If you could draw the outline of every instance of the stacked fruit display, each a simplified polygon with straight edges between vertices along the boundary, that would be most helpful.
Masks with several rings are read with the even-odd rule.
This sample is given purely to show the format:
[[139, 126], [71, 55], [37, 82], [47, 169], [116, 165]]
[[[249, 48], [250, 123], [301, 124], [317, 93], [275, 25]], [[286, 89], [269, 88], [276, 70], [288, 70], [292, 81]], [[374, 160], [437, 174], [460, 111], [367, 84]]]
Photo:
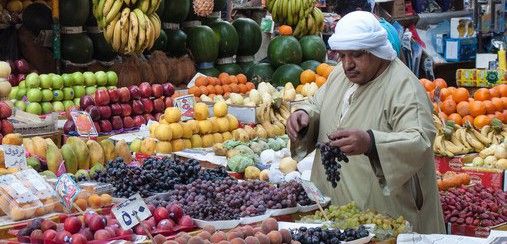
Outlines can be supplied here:
[[266, 182], [260, 181], [239, 181], [229, 178], [210, 181], [198, 179], [187, 185], [175, 185], [174, 190], [151, 199], [152, 203], [158, 203], [164, 206], [168, 203], [178, 203], [192, 218], [209, 221], [238, 219], [242, 217], [250, 217], [262, 215], [269, 209], [281, 209], [297, 207], [297, 204], [306, 205], [310, 202], [307, 195], [298, 182], [294, 181], [282, 184], [276, 187]]
[[2, 101], [0, 101], [0, 139], [1, 139], [5, 136], [11, 133], [13, 133], [14, 129], [14, 128], [13, 124], [7, 119], [12, 116], [12, 110], [6, 102]]
[[318, 65], [315, 69], [315, 71], [311, 69], [307, 69], [300, 74], [300, 80], [301, 84], [297, 87], [296, 86], [296, 91], [301, 95], [309, 97], [314, 95], [318, 89], [326, 83], [327, 79], [332, 71], [334, 67], [325, 63], [323, 63]]
[[474, 158], [471, 164], [467, 164], [466, 166], [477, 167], [480, 169], [492, 169], [507, 170], [507, 142], [503, 142], [499, 144], [493, 144], [487, 148], [480, 151], [479, 156]]
[[[396, 237], [397, 235], [408, 231], [408, 226], [406, 220], [401, 216], [396, 219], [380, 214], [370, 210], [361, 211], [355, 203], [350, 203], [342, 206], [332, 205], [327, 208], [324, 211], [329, 220], [333, 222], [332, 227], [343, 229], [352, 228], [357, 228], [362, 225], [369, 224], [374, 224], [376, 225], [374, 233], [380, 239], [385, 239], [389, 237]], [[301, 219], [301, 221], [306, 223], [319, 222], [327, 221], [326, 220], [321, 212], [317, 211], [313, 216], [306, 216]]]
[[445, 222], [454, 224], [463, 225], [488, 227], [507, 222], [507, 193], [500, 190], [495, 190], [491, 188], [487, 188], [479, 184], [468, 187], [453, 188], [446, 191], [441, 191], [440, 196]]
[[437, 129], [437, 134], [433, 146], [434, 152], [444, 156], [453, 157], [451, 156], [466, 154], [472, 152], [480, 152], [487, 147], [500, 144], [507, 135], [507, 127], [504, 127], [499, 119], [493, 119], [490, 125], [485, 125], [479, 130], [474, 128], [470, 123], [466, 122], [464, 126], [460, 126], [451, 121], [443, 124], [441, 119], [435, 115], [433, 117], [434, 123]]
[[159, 7], [161, 1], [153, 1], [145, 0], [133, 1], [111, 0], [103, 0], [101, 1], [93, 1], [92, 11], [100, 28], [104, 29], [104, 35], [105, 39], [112, 47], [115, 51], [124, 54], [139, 54], [148, 49], [152, 48], [161, 31], [161, 22], [159, 16], [155, 12]]
[[188, 92], [196, 97], [200, 97], [202, 101], [209, 100], [213, 100], [214, 95], [222, 95], [226, 96], [232, 93], [245, 94], [255, 88], [255, 85], [251, 82], [247, 82], [247, 77], [243, 74], [234, 75], [230, 75], [226, 73], [221, 73], [218, 78], [206, 76], [201, 76], [197, 78], [195, 82], [195, 86], [189, 88]]
[[[97, 90], [93, 96], [84, 96], [80, 102], [80, 109], [89, 113], [93, 121], [98, 132], [106, 134], [115, 131], [120, 131], [138, 128], [149, 121], [159, 119], [166, 108], [172, 106], [172, 99], [171, 97], [174, 93], [174, 88], [171, 83], [151, 85], [145, 81], [138, 86], [134, 85], [117, 89], [116, 88], [107, 90], [101, 89]], [[75, 126], [72, 119], [68, 118], [63, 130], [67, 134], [75, 130]]]
[[[295, 27], [294, 34], [295, 36], [300, 37], [306, 35], [313, 35], [321, 33], [324, 23], [324, 18], [323, 14], [318, 7], [315, 6], [315, 1], [313, 0], [298, 1], [284, 0], [269, 0], [266, 5], [268, 10], [272, 15], [274, 21], [282, 25], [289, 25], [287, 28]], [[279, 32], [282, 34], [286, 33], [284, 29]]]
[[93, 94], [97, 90], [106, 90], [106, 88], [113, 88], [117, 83], [117, 74], [111, 71], [107, 72], [101, 71], [96, 72], [77, 72], [70, 74], [64, 74], [60, 75], [54, 74], [40, 74], [32, 73], [27, 75], [25, 80], [21, 81], [17, 87], [13, 87], [9, 95], [10, 99], [15, 100], [15, 107], [23, 111], [38, 115], [56, 112], [62, 112], [71, 107], [79, 105], [81, 97], [87, 94]]
[[[97, 172], [91, 179], [101, 182], [113, 184], [116, 188], [112, 195], [116, 197], [128, 197], [138, 192], [143, 197], [147, 197], [154, 194], [173, 190], [175, 185], [180, 184], [188, 184], [198, 179], [214, 181], [229, 177], [224, 168], [214, 169], [201, 169], [198, 161], [192, 160], [180, 161], [182, 160], [173, 160], [168, 157], [157, 158], [152, 157], [145, 160], [143, 166], [128, 166], [123, 159], [116, 159], [108, 163], [104, 169]], [[153, 201], [154, 204], [159, 205], [159, 201]]]
[[23, 243], [41, 243], [45, 242], [64, 243], [86, 243], [89, 241], [99, 241], [119, 239], [131, 240], [133, 232], [132, 230], [123, 230], [119, 225], [117, 221], [112, 214], [108, 215], [101, 215], [91, 211], [87, 211], [82, 218], [80, 217], [69, 215], [62, 215], [60, 218], [63, 223], [59, 224], [50, 220], [40, 218], [32, 220], [25, 228], [19, 230], [17, 234], [18, 240]]
[[[17, 86], [23, 79], [24, 81], [26, 76], [30, 71], [30, 67], [27, 61], [23, 59], [19, 59], [12, 61], [8, 61], [7, 65], [8, 64], [11, 70], [8, 75], [9, 76], [4, 77], [3, 75], [7, 73], [5, 72], [0, 72], [3, 73], [0, 77], [0, 78], [4, 78], [8, 80], [12, 87], [13, 86]], [[6, 63], [4, 62], [0, 62], [1, 69], [6, 69]]]

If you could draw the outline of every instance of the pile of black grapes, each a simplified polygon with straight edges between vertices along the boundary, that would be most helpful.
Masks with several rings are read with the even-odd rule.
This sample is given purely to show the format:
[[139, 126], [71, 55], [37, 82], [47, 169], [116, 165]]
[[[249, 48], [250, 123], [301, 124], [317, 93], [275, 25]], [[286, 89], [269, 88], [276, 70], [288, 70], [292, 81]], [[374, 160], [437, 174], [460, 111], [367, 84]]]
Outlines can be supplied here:
[[178, 159], [174, 160], [168, 157], [159, 158], [155, 157], [151, 157], [146, 159], [141, 167], [133, 166], [129, 166], [123, 162], [123, 158], [118, 158], [107, 163], [106, 168], [102, 171], [97, 173], [94, 180], [114, 185], [116, 189], [113, 193], [113, 197], [128, 197], [139, 192], [142, 197], [147, 197], [156, 193], [165, 192], [174, 189], [175, 184], [188, 184], [198, 179], [219, 180], [226, 178], [230, 178], [224, 168], [210, 170], [206, 169], [202, 170], [197, 160], [192, 160], [182, 161]]
[[298, 229], [294, 229], [290, 230], [291, 235], [294, 241], [298, 241], [303, 244], [312, 244], [316, 243], [331, 244], [337, 244], [343, 242], [347, 242], [363, 238], [368, 236], [369, 234], [368, 230], [364, 226], [360, 226], [357, 230], [355, 229], [345, 229], [343, 232], [338, 229], [322, 229], [319, 227], [315, 228], [311, 228], [301, 227]]
[[281, 187], [283, 187], [287, 188], [292, 192], [296, 194], [297, 203], [298, 203], [302, 206], [306, 206], [310, 205], [315, 204], [308, 196], [302, 185], [299, 182], [295, 181], [291, 181], [282, 185]]
[[327, 177], [327, 181], [331, 182], [332, 188], [336, 188], [338, 183], [340, 179], [340, 174], [339, 170], [341, 166], [338, 162], [343, 161], [347, 163], [349, 160], [345, 154], [337, 147], [333, 147], [328, 144], [330, 143], [320, 143], [316, 145], [320, 151], [322, 163], [323, 163]]
[[294, 181], [289, 182], [276, 187], [266, 182], [260, 181], [239, 181], [230, 178], [222, 180], [208, 181], [199, 179], [189, 184], [174, 185], [174, 190], [166, 194], [155, 196], [147, 202], [157, 206], [166, 206], [173, 203], [177, 203], [182, 206], [185, 212], [194, 218], [205, 220], [226, 220], [237, 219], [241, 217], [249, 217], [258, 216], [264, 214], [267, 209], [277, 209], [288, 208], [297, 206], [299, 196], [305, 194], [304, 190], [300, 192], [302, 188], [298, 182]]

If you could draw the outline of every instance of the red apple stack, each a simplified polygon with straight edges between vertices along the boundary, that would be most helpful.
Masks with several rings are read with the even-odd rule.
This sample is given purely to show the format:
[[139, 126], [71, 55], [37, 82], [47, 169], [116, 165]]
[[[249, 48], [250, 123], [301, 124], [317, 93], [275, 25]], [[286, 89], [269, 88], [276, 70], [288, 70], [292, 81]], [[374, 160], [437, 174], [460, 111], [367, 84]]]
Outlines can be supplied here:
[[0, 142], [6, 134], [13, 133], [14, 129], [13, 124], [7, 119], [12, 115], [12, 111], [8, 104], [2, 101], [0, 103]]

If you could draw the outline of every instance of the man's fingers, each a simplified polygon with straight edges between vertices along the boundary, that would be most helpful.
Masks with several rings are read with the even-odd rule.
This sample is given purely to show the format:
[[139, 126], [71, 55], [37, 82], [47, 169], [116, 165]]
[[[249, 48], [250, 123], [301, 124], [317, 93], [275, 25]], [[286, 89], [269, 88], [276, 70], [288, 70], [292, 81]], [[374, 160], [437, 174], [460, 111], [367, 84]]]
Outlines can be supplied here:
[[300, 113], [299, 115], [298, 113], [298, 118], [299, 124], [301, 127], [300, 129], [307, 127], [309, 123], [309, 116], [304, 113]]
[[351, 156], [349, 155], [354, 155], [355, 149], [353, 145], [345, 145], [347, 146], [340, 147], [340, 150], [346, 155]]
[[348, 145], [352, 145], [353, 143], [353, 138], [349, 137], [343, 137], [341, 138], [336, 140], [330, 141], [330, 144], [331, 146], [341, 148]]
[[345, 129], [346, 130], [339, 129], [338, 130], [334, 132], [329, 135], [328, 134], [328, 139], [332, 141], [335, 140], [339, 139], [343, 137], [348, 137], [350, 135], [350, 131]]

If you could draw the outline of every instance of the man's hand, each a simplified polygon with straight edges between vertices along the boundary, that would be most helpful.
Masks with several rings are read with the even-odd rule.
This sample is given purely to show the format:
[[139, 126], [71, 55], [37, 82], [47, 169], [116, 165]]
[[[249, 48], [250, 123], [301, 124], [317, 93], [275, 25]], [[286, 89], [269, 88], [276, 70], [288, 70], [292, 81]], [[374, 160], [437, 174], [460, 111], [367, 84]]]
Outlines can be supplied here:
[[306, 112], [301, 110], [296, 110], [298, 111], [293, 112], [288, 119], [287, 124], [287, 131], [290, 139], [294, 141], [295, 140], [296, 140], [300, 131], [305, 128], [309, 125], [309, 120], [310, 120], [309, 116]]
[[343, 153], [347, 155], [358, 155], [368, 153], [370, 149], [371, 145], [371, 139], [369, 135], [366, 131], [357, 129], [344, 129], [342, 130], [338, 130], [329, 135], [328, 137], [330, 141], [330, 145], [336, 147], [340, 148]]

